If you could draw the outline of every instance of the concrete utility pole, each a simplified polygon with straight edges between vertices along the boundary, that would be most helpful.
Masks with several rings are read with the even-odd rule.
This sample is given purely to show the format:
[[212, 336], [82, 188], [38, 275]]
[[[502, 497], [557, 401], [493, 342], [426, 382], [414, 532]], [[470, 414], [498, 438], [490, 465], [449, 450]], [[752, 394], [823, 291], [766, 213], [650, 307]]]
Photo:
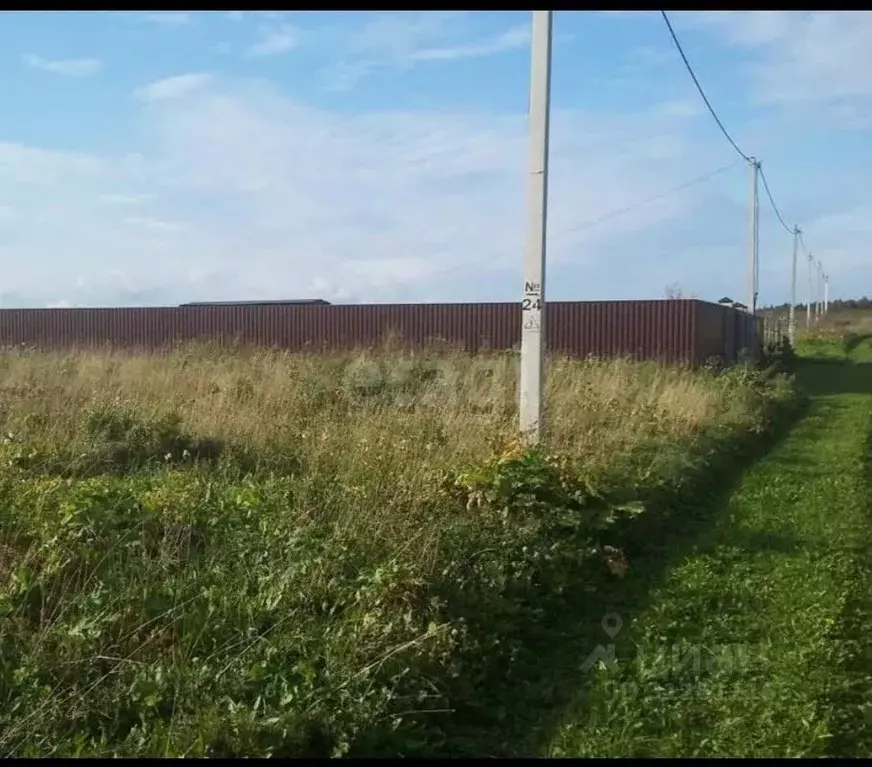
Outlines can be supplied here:
[[828, 312], [828, 294], [829, 276], [825, 274], [824, 277], [824, 315], [826, 316]]
[[749, 261], [750, 259], [749, 292], [749, 309], [752, 315], [756, 315], [758, 287], [759, 213], [759, 206], [758, 183], [760, 163], [756, 158], [750, 157], [751, 177], [751, 228]]
[[812, 305], [814, 300], [813, 287], [813, 272], [812, 272], [814, 261], [812, 253], [808, 253], [808, 298], [806, 316], [806, 322], [807, 330], [810, 330], [811, 326]]
[[817, 263], [817, 317], [818, 324], [822, 318], [823, 312], [822, 301], [823, 303], [823, 271], [822, 264], [819, 260]]
[[545, 341], [545, 314], [546, 240], [550, 98], [551, 50], [553, 11], [533, 11], [529, 121], [530, 141], [527, 236], [524, 263], [524, 294], [522, 300], [522, 329], [520, 375], [520, 431], [527, 444], [537, 444], [542, 430], [542, 393]]
[[794, 236], [792, 258], [791, 281], [790, 303], [789, 316], [789, 339], [791, 346], [795, 346], [796, 340], [796, 324], [795, 319], [797, 279], [797, 262], [799, 242], [801, 231], [798, 226], [794, 226]]

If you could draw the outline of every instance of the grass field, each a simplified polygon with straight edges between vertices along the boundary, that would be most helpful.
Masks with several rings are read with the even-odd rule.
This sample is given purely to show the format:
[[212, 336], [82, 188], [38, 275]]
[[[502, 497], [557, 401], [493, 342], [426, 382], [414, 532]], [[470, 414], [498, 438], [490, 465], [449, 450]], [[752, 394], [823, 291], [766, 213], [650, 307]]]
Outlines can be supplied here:
[[586, 687], [578, 689], [576, 700], [546, 748], [551, 755], [592, 756], [699, 756], [774, 757], [869, 756], [872, 752], [869, 724], [872, 698], [872, 644], [869, 640], [872, 525], [870, 510], [872, 471], [872, 350], [868, 338], [824, 332], [803, 338], [799, 346], [805, 355], [798, 368], [798, 382], [811, 397], [810, 408], [778, 445], [742, 475], [736, 485], [694, 516], [714, 518], [708, 527], [694, 520], [701, 532], [640, 609], [630, 610], [617, 601], [612, 610], [624, 614], [624, 628], [614, 640], [616, 664], [598, 669]]
[[748, 369], [691, 372], [632, 362], [555, 361], [549, 366], [547, 450], [525, 452], [514, 442], [516, 357], [472, 358], [446, 352], [320, 357], [195, 348], [166, 357], [89, 353], [6, 352], [0, 358], [1, 419], [0, 457], [0, 754], [29, 756], [109, 756], [529, 753], [535, 751], [577, 691], [566, 663], [582, 640], [597, 641], [602, 602], [624, 592], [641, 605], [671, 559], [644, 560], [646, 546], [663, 546], [670, 557], [689, 540], [682, 516], [711, 486], [747, 463], [797, 397], [787, 381]]
[[[828, 313], [818, 319], [813, 317], [809, 323], [805, 306], [797, 308], [795, 316], [798, 346], [800, 351], [803, 343], [809, 340], [825, 340], [831, 346], [839, 346], [843, 340], [857, 342], [872, 336], [872, 309], [832, 307]], [[777, 310], [765, 309], [760, 312], [761, 316], [771, 323], [779, 323], [781, 332], [787, 332], [789, 312], [787, 308], [782, 307]]]

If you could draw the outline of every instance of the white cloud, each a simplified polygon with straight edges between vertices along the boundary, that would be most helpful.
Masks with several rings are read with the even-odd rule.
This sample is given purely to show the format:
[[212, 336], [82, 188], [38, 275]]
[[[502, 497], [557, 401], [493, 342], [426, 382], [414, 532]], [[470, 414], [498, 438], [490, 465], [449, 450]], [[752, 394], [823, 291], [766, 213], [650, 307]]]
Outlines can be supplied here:
[[[177, 303], [185, 300], [316, 297], [338, 300], [484, 300], [516, 298], [523, 250], [528, 139], [525, 113], [401, 109], [358, 113], [317, 109], [281, 95], [265, 83], [225, 81], [201, 71], [158, 80], [136, 90], [136, 130], [121, 156], [78, 154], [0, 141], [0, 267], [7, 276], [1, 303]], [[564, 109], [554, 102], [549, 209], [549, 288], [551, 297], [600, 298], [654, 297], [670, 282], [711, 299], [726, 294], [744, 299], [748, 222], [746, 173], [742, 167], [682, 192], [657, 196], [733, 158], [685, 79], [688, 90], [670, 90], [654, 107], [615, 115]], [[833, 275], [834, 296], [863, 284], [872, 208], [862, 156], [807, 178], [796, 148], [807, 137], [784, 117], [799, 107], [827, 116], [840, 129], [870, 124], [869, 86], [862, 76], [868, 14], [675, 14], [684, 41], [709, 34], [733, 47], [724, 84], [733, 91], [715, 102], [743, 147], [762, 155], [782, 212], [805, 228], [807, 242]], [[468, 12], [372, 14], [358, 30], [332, 31], [315, 42], [333, 41], [349, 84], [361, 75], [524, 49], [529, 31], [523, 27], [472, 36]], [[784, 300], [789, 282], [790, 238], [779, 230], [763, 198], [761, 247], [764, 300]], [[780, 108], [765, 110], [766, 123], [730, 121], [729, 105], [745, 98], [738, 87], [748, 74], [759, 98]]]
[[28, 54], [23, 57], [24, 62], [31, 67], [64, 76], [73, 77], [87, 77], [95, 75], [103, 69], [102, 60], [95, 58], [49, 60], [33, 54]]
[[249, 48], [249, 54], [255, 56], [270, 56], [285, 53], [297, 47], [299, 40], [299, 30], [292, 25], [286, 24], [266, 31], [262, 40]]
[[324, 71], [326, 87], [331, 90], [347, 90], [353, 88], [362, 78], [379, 71], [391, 69], [407, 69], [426, 62], [445, 62], [489, 56], [528, 47], [530, 36], [529, 24], [524, 24], [485, 37], [470, 37], [469, 12], [464, 11], [446, 12], [403, 12], [379, 14], [352, 33], [345, 46], [346, 55]]
[[[729, 44], [748, 51], [755, 59], [751, 71], [758, 98], [768, 103], [798, 105], [833, 105], [831, 116], [834, 120], [854, 119], [858, 116], [847, 100], [861, 101], [863, 112], [872, 107], [872, 81], [867, 75], [872, 69], [872, 11], [824, 11], [808, 12], [786, 11], [720, 11], [682, 14], [682, 22], [686, 27], [712, 31]], [[868, 117], [858, 125], [868, 125]]]
[[[12, 145], [0, 145], [0, 203], [9, 198], [23, 213], [0, 242], [0, 265], [12, 258], [18, 264], [11, 290], [46, 301], [171, 303], [199, 299], [285, 298], [325, 291], [329, 296], [375, 300], [453, 299], [471, 292], [490, 300], [515, 295], [504, 280], [496, 284], [486, 276], [521, 268], [527, 147], [526, 115], [397, 111], [350, 116], [317, 109], [282, 97], [265, 85], [214, 82], [209, 89], [185, 89], [185, 99], [159, 98], [179, 88], [146, 88], [151, 104], [140, 116], [138, 152], [118, 159], [82, 158]], [[588, 222], [698, 175], [711, 145], [694, 148], [689, 142], [687, 119], [667, 111], [615, 117], [557, 110], [554, 116], [550, 217], [551, 269], [589, 269], [621, 257], [628, 271], [652, 262], [652, 255], [632, 243], [666, 223], [682, 218], [706, 203], [700, 188], [640, 206], [631, 213], [590, 226]], [[149, 196], [147, 214], [130, 210], [134, 194]], [[663, 274], [653, 291], [674, 278]], [[84, 287], [70, 288], [83, 275]], [[43, 185], [26, 191], [34, 179]], [[112, 268], [122, 276], [105, 277]]]
[[211, 82], [212, 78], [209, 73], [192, 73], [174, 76], [155, 81], [134, 91], [134, 97], [143, 102], [155, 102], [170, 99], [175, 99], [202, 88]]
[[139, 216], [128, 216], [123, 219], [124, 223], [131, 225], [162, 232], [174, 232], [181, 231], [185, 226], [177, 222], [157, 219]]
[[[825, 215], [809, 221], [807, 229], [812, 233], [807, 243], [814, 256], [823, 262], [825, 272], [838, 275], [834, 279], [841, 281], [843, 292], [850, 292], [854, 286], [849, 283], [850, 270], [861, 273], [868, 270], [869, 260], [866, 248], [858, 247], [859, 243], [868, 242], [872, 236], [872, 204], [860, 204], [842, 212]], [[862, 282], [857, 288], [865, 290], [867, 295], [872, 293]], [[804, 268], [800, 273], [807, 276]], [[830, 270], [836, 266], [835, 272]], [[816, 248], [820, 243], [821, 249]]]
[[80, 181], [99, 181], [105, 178], [107, 173], [106, 163], [99, 159], [85, 155], [47, 150], [26, 146], [19, 143], [0, 141], [0, 177], [5, 183], [20, 189], [38, 186], [43, 187], [56, 185], [64, 179], [74, 178]]
[[415, 52], [411, 58], [415, 61], [425, 61], [452, 60], [492, 55], [505, 51], [528, 47], [530, 42], [530, 26], [524, 25], [509, 30], [496, 36], [471, 43], [456, 46], [429, 48], [424, 48]]
[[705, 107], [700, 100], [680, 99], [682, 100], [665, 101], [658, 105], [655, 109], [658, 114], [689, 118], [700, 116], [707, 113]]
[[112, 193], [105, 193], [100, 195], [100, 201], [108, 205], [133, 206], [139, 205], [156, 199], [156, 195], [152, 194], [134, 194]]
[[146, 20], [152, 23], [169, 26], [179, 26], [187, 24], [192, 20], [192, 16], [189, 12], [172, 11], [170, 12], [161, 12], [149, 13], [145, 15]]
[[606, 10], [594, 11], [601, 15], [617, 19], [632, 20], [638, 19], [640, 17], [650, 15], [657, 12], [647, 11], [622, 11]]
[[409, 283], [419, 282], [439, 272], [440, 265], [438, 259], [430, 258], [405, 256], [401, 257], [368, 259], [364, 261], [345, 261], [340, 263], [339, 270], [343, 272], [350, 273], [356, 277], [363, 277], [373, 288], [392, 288]]
[[730, 43], [751, 47], [769, 44], [781, 40], [790, 35], [803, 12], [769, 11], [703, 11], [680, 14], [683, 26], [702, 28], [706, 27], [718, 30]]
[[439, 12], [404, 12], [375, 14], [357, 30], [353, 33], [348, 45], [352, 54], [382, 57], [400, 60], [407, 58], [423, 45], [428, 45], [461, 35], [466, 31], [463, 22], [467, 20], [469, 12], [457, 11]]

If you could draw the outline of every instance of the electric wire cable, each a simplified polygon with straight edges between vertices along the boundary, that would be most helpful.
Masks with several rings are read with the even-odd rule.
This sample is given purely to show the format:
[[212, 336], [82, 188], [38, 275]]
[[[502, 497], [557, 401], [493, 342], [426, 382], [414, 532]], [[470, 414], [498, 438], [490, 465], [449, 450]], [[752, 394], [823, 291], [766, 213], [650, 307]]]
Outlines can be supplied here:
[[765, 174], [762, 169], [762, 164], [742, 151], [725, 127], [706, 95], [690, 63], [676, 34], [666, 12], [661, 10], [661, 15], [668, 29], [674, 44], [704, 103], [723, 134], [738, 154], [749, 164], [755, 163], [762, 179], [765, 192], [780, 224], [790, 235], [793, 231], [785, 222], [771, 192]]
[[[694, 186], [707, 181], [739, 165], [743, 161], [737, 160], [671, 188], [621, 208], [614, 209], [594, 219], [588, 220], [549, 235], [548, 240], [558, 239], [572, 233], [591, 228], [613, 218], [630, 213], [640, 208]], [[444, 269], [437, 270], [430, 275], [449, 273], [462, 267], [466, 268], [471, 265], [481, 264], [501, 257], [513, 255], [515, 250], [502, 250], [463, 263], [449, 266]]]
[[749, 163], [753, 162], [752, 158], [742, 151], [733, 139], [718, 116], [706, 95], [686, 55], [667, 15], [665, 11], [661, 10], [660, 12], [663, 19], [666, 24], [676, 48], [684, 63], [686, 68], [692, 79], [700, 95], [712, 116], [723, 134], [736, 151], [745, 161]]
[[782, 227], [790, 234], [793, 234], [793, 230], [788, 226], [782, 216], [770, 190], [766, 177], [761, 164], [759, 170], [764, 189], [777, 218]]
[[637, 202], [625, 207], [611, 211], [593, 220], [585, 222], [565, 230], [556, 236], [560, 236], [596, 225], [612, 218], [632, 211], [708, 180], [736, 166], [740, 161], [736, 161], [658, 194]]

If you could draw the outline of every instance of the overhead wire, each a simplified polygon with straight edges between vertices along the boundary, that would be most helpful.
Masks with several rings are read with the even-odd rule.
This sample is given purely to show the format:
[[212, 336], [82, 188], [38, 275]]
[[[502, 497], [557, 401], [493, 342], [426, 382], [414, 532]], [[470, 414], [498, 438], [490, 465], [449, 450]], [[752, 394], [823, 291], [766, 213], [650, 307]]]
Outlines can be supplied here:
[[753, 162], [752, 158], [742, 151], [729, 133], [720, 119], [706, 95], [689, 61], [665, 11], [661, 10], [660, 13], [669, 31], [675, 46], [684, 63], [686, 68], [707, 108], [723, 134], [736, 151], [745, 161], [749, 163]]
[[[799, 236], [799, 240], [810, 261], [814, 259], [808, 252], [802, 239], [802, 235], [798, 228], [791, 228], [786, 222], [775, 200], [762, 167], [762, 163], [757, 159], [743, 152], [724, 125], [708, 98], [688, 59], [666, 12], [661, 9], [660, 14], [666, 25], [673, 42], [699, 94], [723, 135], [740, 157], [748, 163], [755, 166], [762, 180], [764, 189], [779, 224], [789, 234]], [[759, 271], [759, 260], [754, 267]], [[758, 277], [755, 273], [755, 284]]]
[[666, 12], [661, 10], [661, 15], [667, 27], [674, 44], [704, 103], [723, 134], [738, 154], [749, 164], [756, 164], [761, 177], [766, 194], [780, 224], [790, 234], [794, 234], [793, 229], [787, 225], [775, 201], [760, 162], [743, 151], [734, 140], [717, 114], [705, 93], [685, 53]]
[[623, 208], [617, 209], [603, 215], [598, 218], [564, 230], [563, 235], [599, 224], [609, 219], [632, 211], [708, 180], [738, 165], [739, 160], [734, 162], [702, 175], [663, 192], [632, 204]]
[[764, 188], [777, 219], [786, 232], [793, 235], [794, 231], [791, 227], [789, 227], [782, 216], [770, 190], [766, 177], [761, 164], [759, 171]]
[[[745, 153], [732, 137], [709, 100], [686, 54], [666, 12], [660, 11], [675, 46], [700, 96], [721, 132], [744, 163], [757, 164], [767, 197], [781, 226], [793, 236], [794, 230], [787, 225], [773, 196], [761, 164], [757, 159]], [[548, 238], [559, 238], [571, 233], [593, 227], [615, 217], [626, 214], [695, 185], [706, 181], [736, 166], [740, 161], [734, 162], [716, 169], [670, 189], [624, 207], [610, 211], [596, 218], [565, 229]], [[514, 250], [503, 250], [480, 258], [474, 259], [472, 263], [481, 263], [507, 255], [511, 255]], [[444, 270], [438, 270], [437, 273], [454, 271], [454, 265]], [[464, 262], [463, 267], [468, 266], [470, 262]], [[805, 248], [800, 232], [800, 241]]]
[[[596, 226], [611, 219], [631, 212], [711, 179], [736, 167], [742, 160], [737, 160], [656, 194], [621, 208], [614, 209], [593, 219], [585, 221], [549, 235], [549, 241]], [[515, 250], [502, 250], [462, 263], [463, 268], [493, 260], [503, 256], [512, 256]], [[453, 265], [441, 270], [436, 270], [435, 275], [453, 271], [462, 265]]]
[[804, 241], [803, 232], [800, 228], [798, 235], [799, 244], [802, 251], [808, 260], [815, 261], [813, 254], [808, 249]]

